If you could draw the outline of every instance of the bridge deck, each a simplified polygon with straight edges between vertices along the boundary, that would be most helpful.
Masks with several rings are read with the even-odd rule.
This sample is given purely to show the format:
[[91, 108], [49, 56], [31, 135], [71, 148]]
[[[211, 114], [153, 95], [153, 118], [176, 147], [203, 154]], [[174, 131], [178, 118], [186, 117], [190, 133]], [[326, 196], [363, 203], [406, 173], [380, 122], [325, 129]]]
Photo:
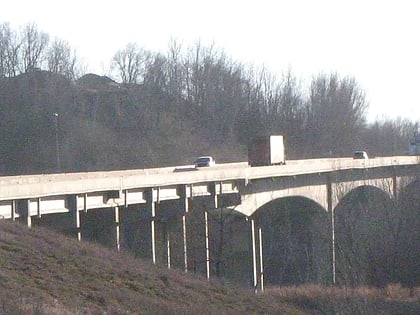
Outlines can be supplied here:
[[171, 167], [150, 169], [73, 173], [47, 174], [0, 177], [0, 200], [10, 200], [72, 194], [79, 194], [103, 191], [120, 191], [138, 188], [148, 188], [181, 185], [188, 185], [207, 182], [220, 182], [232, 180], [242, 180], [246, 181], [263, 178], [301, 175], [305, 174], [329, 172], [339, 170], [369, 168], [392, 166], [413, 165], [419, 164], [419, 156], [400, 156], [398, 157], [384, 157], [365, 160], [355, 160], [351, 158], [295, 160], [288, 161], [286, 165], [259, 167], [250, 167], [245, 163], [239, 163], [221, 164], [211, 168], [202, 168], [197, 170], [192, 166]]

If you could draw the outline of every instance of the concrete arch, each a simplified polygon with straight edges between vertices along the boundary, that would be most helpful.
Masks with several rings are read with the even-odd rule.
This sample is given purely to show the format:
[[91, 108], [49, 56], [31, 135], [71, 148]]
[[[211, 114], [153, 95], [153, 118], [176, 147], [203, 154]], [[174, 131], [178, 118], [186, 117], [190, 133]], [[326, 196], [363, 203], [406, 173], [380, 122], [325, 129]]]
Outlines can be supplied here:
[[395, 203], [389, 194], [378, 187], [370, 185], [362, 185], [353, 189], [342, 198], [334, 210], [335, 222], [336, 257], [336, 279], [338, 284], [345, 285], [382, 285], [392, 280], [392, 267], [389, 260], [395, 248], [395, 229], [398, 222], [398, 214]]
[[331, 266], [330, 217], [323, 207], [313, 200], [300, 196], [288, 196], [270, 201], [255, 211], [252, 217], [262, 230], [264, 274], [265, 282], [271, 285], [295, 285], [305, 283], [331, 284]]
[[414, 180], [408, 183], [401, 190], [398, 196], [398, 207], [400, 223], [396, 239], [395, 261], [399, 268], [395, 268], [395, 278], [404, 285], [409, 287], [418, 286], [420, 282], [420, 274], [418, 266], [418, 262], [420, 261], [420, 251], [418, 250], [420, 247], [420, 178], [415, 178]]
[[[400, 203], [404, 201], [401, 199], [406, 199], [411, 198], [415, 199], [414, 201], [418, 200], [420, 197], [420, 178], [415, 177], [410, 180], [408, 180], [400, 185], [399, 190], [400, 192], [398, 198]], [[420, 204], [416, 202], [417, 206], [418, 205]]]
[[[274, 200], [289, 197], [301, 196], [301, 198], [306, 198], [312, 200], [321, 206], [325, 211], [328, 207], [328, 190], [326, 184], [318, 184], [316, 185], [307, 185], [291, 187], [287, 187], [278, 189], [275, 188], [271, 189], [260, 189], [253, 187], [252, 189], [252, 193], [241, 195], [241, 203], [238, 207], [238, 211], [248, 216], [253, 215], [256, 211]], [[267, 186], [267, 183], [263, 184]]]
[[344, 195], [334, 209], [334, 211], [336, 214], [344, 209], [348, 209], [348, 202], [356, 202], [357, 198], [363, 198], [358, 202], [364, 202], [368, 206], [372, 204], [372, 202], [376, 202], [380, 201], [383, 203], [385, 202], [391, 205], [393, 204], [393, 200], [391, 195], [380, 186], [368, 184], [364, 184], [353, 188]]
[[390, 178], [382, 178], [380, 179], [369, 179], [354, 181], [342, 182], [338, 182], [331, 185], [332, 201], [332, 208], [336, 208], [342, 201], [345, 197], [353, 191], [361, 187], [374, 187], [381, 191], [385, 194], [390, 198], [395, 194], [396, 186], [396, 179]]

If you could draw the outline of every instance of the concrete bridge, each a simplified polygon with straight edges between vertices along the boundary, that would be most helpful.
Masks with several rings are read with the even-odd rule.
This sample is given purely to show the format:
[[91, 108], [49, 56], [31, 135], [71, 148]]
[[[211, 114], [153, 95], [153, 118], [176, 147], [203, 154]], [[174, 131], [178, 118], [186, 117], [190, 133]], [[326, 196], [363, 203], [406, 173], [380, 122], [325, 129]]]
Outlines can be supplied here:
[[[83, 228], [80, 216], [93, 209], [104, 210], [111, 209], [113, 213], [114, 245], [120, 250], [120, 216], [126, 209], [138, 207], [139, 211], [146, 211], [150, 219], [150, 250], [152, 262], [157, 263], [158, 230], [155, 225], [160, 207], [166, 202], [177, 201], [174, 213], [182, 217], [183, 259], [183, 267], [186, 272], [190, 270], [187, 237], [188, 224], [185, 216], [191, 210], [193, 201], [201, 200], [205, 203], [204, 220], [205, 236], [206, 270], [207, 278], [211, 277], [208, 214], [213, 210], [232, 211], [244, 217], [249, 223], [251, 237], [253, 280], [254, 287], [264, 288], [263, 230], [255, 219], [256, 212], [266, 204], [280, 198], [298, 196], [311, 199], [331, 215], [331, 239], [333, 247], [332, 267], [333, 283], [335, 279], [334, 236], [334, 208], [346, 194], [357, 187], [367, 185], [379, 188], [392, 198], [396, 197], [400, 183], [406, 179], [411, 180], [418, 178], [420, 174], [420, 158], [416, 156], [396, 156], [392, 157], [381, 157], [365, 160], [356, 160], [349, 158], [296, 160], [280, 166], [250, 167], [245, 163], [220, 164], [215, 167], [196, 169], [192, 166], [169, 167], [165, 168], [100, 172], [13, 176], [0, 177], [0, 217], [5, 219], [22, 220], [30, 227], [34, 217], [38, 219], [49, 214], [68, 213], [78, 240], [83, 238]], [[164, 246], [167, 266], [171, 267], [171, 238], [166, 229]]]

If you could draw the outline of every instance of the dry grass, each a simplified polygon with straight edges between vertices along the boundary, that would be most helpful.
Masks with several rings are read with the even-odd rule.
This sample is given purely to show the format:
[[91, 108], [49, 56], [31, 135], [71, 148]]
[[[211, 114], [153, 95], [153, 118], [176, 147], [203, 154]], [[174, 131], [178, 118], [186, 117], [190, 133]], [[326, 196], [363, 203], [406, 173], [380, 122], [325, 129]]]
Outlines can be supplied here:
[[277, 288], [269, 288], [262, 294], [255, 295], [252, 291], [233, 287], [216, 281], [209, 282], [201, 277], [187, 275], [180, 271], [160, 268], [140, 259], [136, 259], [128, 253], [118, 253], [94, 244], [70, 239], [49, 230], [36, 227], [29, 229], [18, 223], [7, 221], [0, 221], [0, 314], [22, 315], [27, 314], [93, 314], [257, 314], [419, 314], [419, 291], [406, 289], [395, 283], [383, 289], [363, 288], [353, 290], [312, 286]]
[[420, 300], [420, 288], [407, 288], [403, 287], [400, 283], [394, 283], [386, 286], [384, 290], [387, 298], [393, 300], [413, 301]]
[[0, 220], [0, 314], [199, 314], [239, 314], [274, 313], [282, 309], [282, 305], [273, 305], [265, 303], [251, 292], [227, 286], [217, 282], [209, 282], [201, 277], [186, 275], [181, 271], [160, 268], [123, 252], [118, 253], [88, 242], [78, 242], [48, 230], [35, 227], [29, 229], [18, 223]]
[[311, 313], [318, 314], [317, 311], [321, 314], [414, 314], [420, 314], [420, 288], [411, 289], [402, 287], [401, 284], [391, 284], [384, 288], [361, 287], [355, 288], [324, 287], [316, 285], [307, 285], [277, 288], [279, 287], [267, 289], [265, 294], [282, 300], [304, 309], [311, 310]]

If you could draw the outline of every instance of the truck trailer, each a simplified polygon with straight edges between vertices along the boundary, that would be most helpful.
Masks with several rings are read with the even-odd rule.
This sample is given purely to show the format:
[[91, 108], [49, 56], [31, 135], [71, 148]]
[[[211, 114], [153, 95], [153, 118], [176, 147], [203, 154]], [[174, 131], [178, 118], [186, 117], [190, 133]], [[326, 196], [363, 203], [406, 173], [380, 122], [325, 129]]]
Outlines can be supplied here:
[[263, 136], [252, 138], [248, 143], [248, 164], [251, 166], [258, 166], [279, 165], [286, 164], [284, 143], [282, 135], [272, 135], [270, 136]]
[[417, 133], [416, 131], [411, 139], [410, 138], [408, 153], [411, 155], [420, 155], [420, 126], [417, 131]]

